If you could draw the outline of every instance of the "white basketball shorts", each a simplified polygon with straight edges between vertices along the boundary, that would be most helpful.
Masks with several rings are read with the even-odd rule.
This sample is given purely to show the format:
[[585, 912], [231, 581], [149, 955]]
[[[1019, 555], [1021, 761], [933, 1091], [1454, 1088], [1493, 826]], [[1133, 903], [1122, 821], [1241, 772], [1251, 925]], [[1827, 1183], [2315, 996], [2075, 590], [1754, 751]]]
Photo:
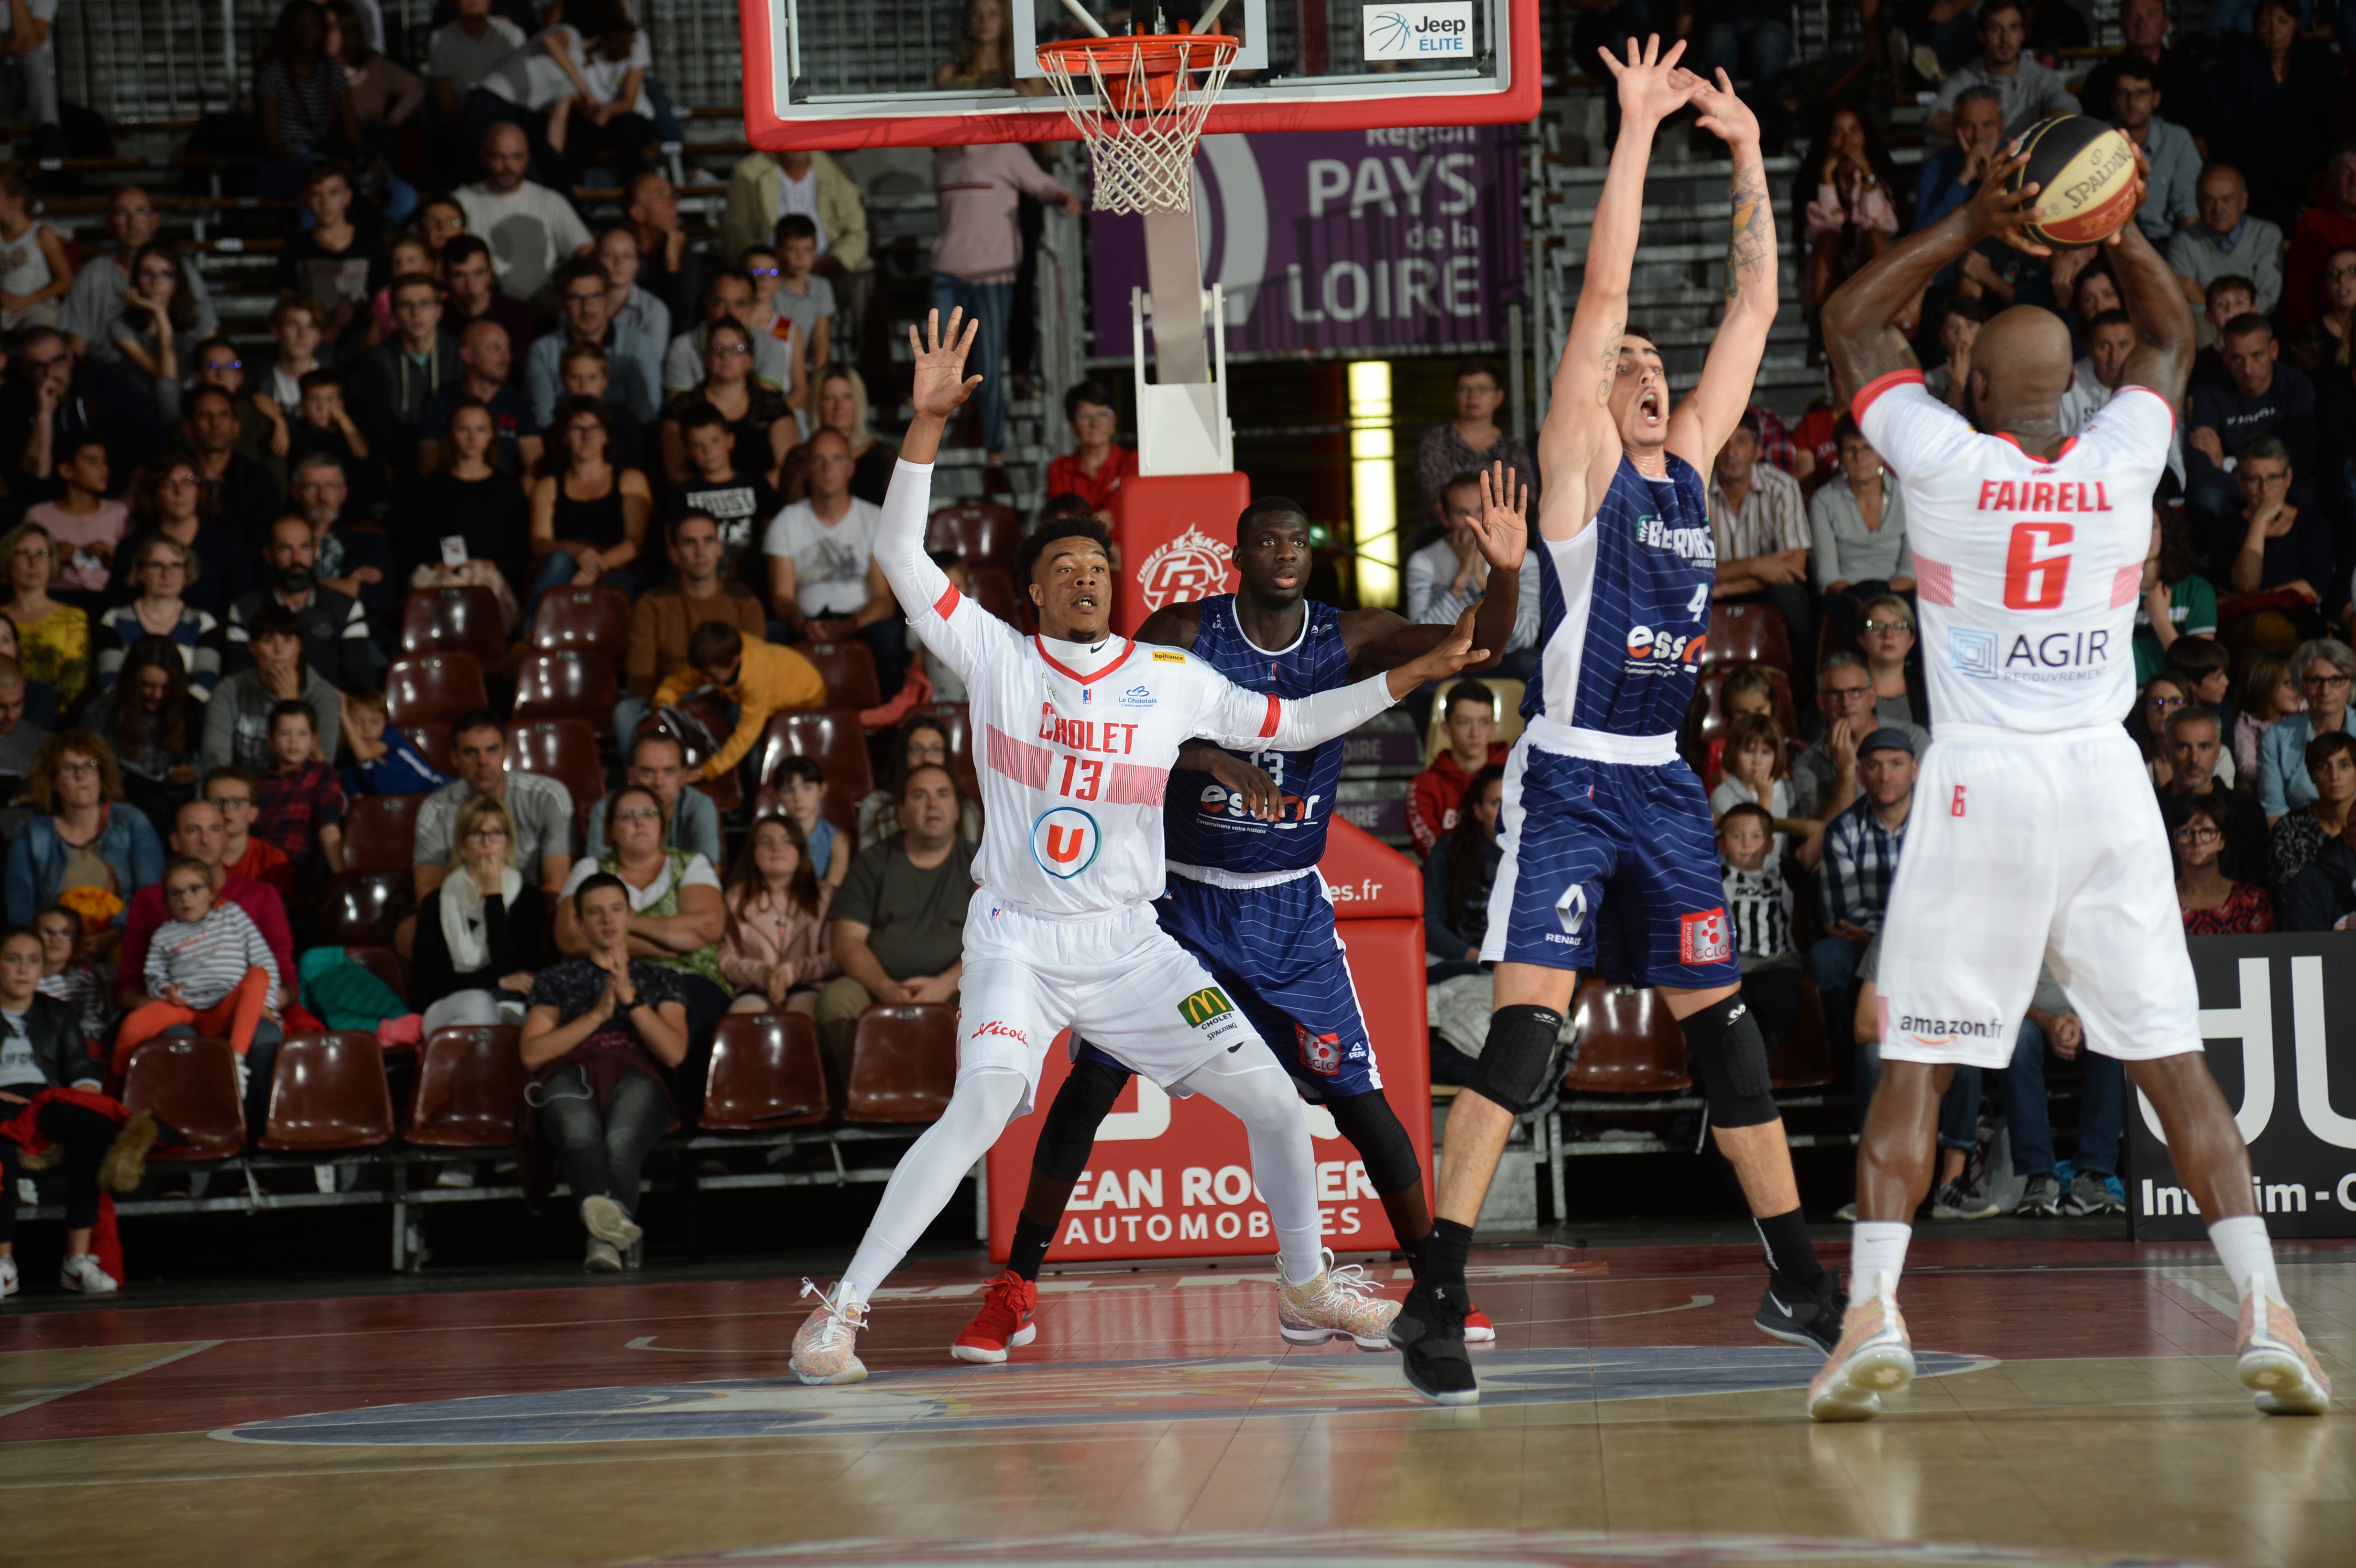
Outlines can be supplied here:
[[2048, 961], [2084, 1027], [2088, 1046], [2115, 1059], [2146, 1060], [2202, 1050], [2197, 995], [2174, 889], [2171, 855], [2155, 795], [2135, 742], [2115, 725], [2038, 736], [1976, 726], [1942, 725], [1922, 763], [1886, 918], [1877, 978], [1884, 1059], [2006, 1068], [2043, 959]]
[[1169, 1090], [1217, 1053], [1259, 1040], [1240, 1010], [1194, 956], [1161, 928], [1152, 907], [1143, 903], [1079, 920], [1045, 918], [1018, 912], [984, 886], [972, 896], [964, 933], [964, 965], [959, 995], [959, 1078], [985, 1069], [1019, 1072], [1027, 1083], [1021, 1115], [1031, 1109], [1045, 1052], [1060, 1030], [1069, 1028], [1123, 1064]]

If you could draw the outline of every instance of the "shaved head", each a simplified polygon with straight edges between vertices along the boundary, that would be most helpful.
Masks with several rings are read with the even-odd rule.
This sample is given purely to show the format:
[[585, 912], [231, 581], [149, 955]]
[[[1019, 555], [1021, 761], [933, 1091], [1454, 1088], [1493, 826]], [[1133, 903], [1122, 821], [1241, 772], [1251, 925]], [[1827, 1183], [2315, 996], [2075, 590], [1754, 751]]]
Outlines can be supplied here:
[[2060, 400], [2073, 379], [2070, 330], [2061, 317], [2038, 306], [2018, 305], [2000, 312], [1981, 328], [1973, 347], [1971, 374], [1976, 402], [1993, 428], [2029, 438], [2058, 429]]

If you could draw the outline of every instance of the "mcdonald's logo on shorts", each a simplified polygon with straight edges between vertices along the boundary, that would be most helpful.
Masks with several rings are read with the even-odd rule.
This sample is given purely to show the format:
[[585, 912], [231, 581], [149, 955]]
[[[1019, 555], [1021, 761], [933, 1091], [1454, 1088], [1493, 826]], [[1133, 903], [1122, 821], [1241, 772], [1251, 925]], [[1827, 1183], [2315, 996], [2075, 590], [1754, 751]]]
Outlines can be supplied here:
[[1234, 1005], [1217, 987], [1207, 987], [1180, 1000], [1178, 1009], [1183, 1019], [1190, 1027], [1202, 1028], [1222, 1016], [1234, 1012]]

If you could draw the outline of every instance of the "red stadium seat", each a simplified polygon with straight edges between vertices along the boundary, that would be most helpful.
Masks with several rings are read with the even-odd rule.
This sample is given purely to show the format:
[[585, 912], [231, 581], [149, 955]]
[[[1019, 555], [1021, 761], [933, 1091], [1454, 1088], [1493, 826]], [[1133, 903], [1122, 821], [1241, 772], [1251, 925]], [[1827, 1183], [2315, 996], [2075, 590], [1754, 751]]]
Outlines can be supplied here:
[[617, 650], [567, 649], [528, 655], [519, 670], [513, 720], [518, 724], [541, 720], [579, 718], [600, 729], [609, 725], [620, 695], [616, 671], [620, 662]]
[[[399, 871], [344, 873], [328, 878], [316, 908], [316, 941], [339, 945], [388, 945], [392, 940], [392, 927], [408, 910], [412, 873], [406, 868]], [[305, 939], [297, 947], [313, 944]]]
[[264, 1128], [258, 1142], [262, 1147], [279, 1152], [312, 1152], [374, 1147], [395, 1136], [395, 1117], [380, 1046], [374, 1033], [354, 1030], [299, 1035], [286, 1040], [277, 1053]]
[[927, 551], [955, 550], [969, 567], [990, 567], [1011, 572], [1021, 539], [1020, 520], [1013, 507], [997, 504], [966, 503], [936, 508], [928, 522], [926, 544]]
[[418, 813], [424, 797], [421, 795], [367, 795], [352, 799], [343, 827], [346, 869], [363, 872], [406, 871], [412, 865]]
[[[1705, 667], [1700, 674], [1697, 688], [1707, 703], [1698, 736], [1704, 745], [1728, 732], [1732, 721], [1724, 713], [1719, 691], [1737, 667]], [[1774, 688], [1773, 714], [1787, 741], [1797, 740], [1798, 730], [1789, 678], [1782, 669], [1770, 666], [1762, 666]]]
[[1770, 603], [1718, 603], [1711, 606], [1708, 632], [1700, 663], [1706, 668], [1761, 663], [1789, 672], [1796, 668], [1783, 615]]
[[1657, 989], [1612, 986], [1600, 979], [1591, 979], [1579, 988], [1573, 1012], [1580, 1033], [1578, 1054], [1562, 1084], [1564, 1093], [1669, 1093], [1690, 1088], [1686, 1041], [1680, 1026]]
[[598, 732], [585, 719], [567, 718], [517, 722], [510, 727], [504, 765], [509, 772], [529, 772], [562, 783], [573, 798], [576, 823], [584, 831], [590, 810], [605, 791], [605, 776], [598, 748]]
[[1826, 1018], [1821, 995], [1813, 980], [1804, 976], [1800, 978], [1797, 1017], [1793, 1032], [1783, 1040], [1769, 1061], [1770, 1084], [1778, 1091], [1821, 1087], [1832, 1083], [1837, 1079], [1830, 1050]]
[[723, 1018], [715, 1032], [700, 1126], [713, 1131], [762, 1132], [817, 1123], [827, 1118], [830, 1104], [818, 1035], [811, 1019], [800, 1013], [780, 1012], [774, 1014], [729, 1014]]
[[415, 722], [436, 720], [444, 722], [469, 709], [487, 707], [488, 699], [479, 665], [472, 655], [462, 653], [408, 656], [393, 660], [386, 674], [385, 688], [391, 721], [405, 729]]
[[1029, 630], [1025, 619], [1025, 607], [1009, 571], [989, 567], [970, 567], [968, 575], [973, 599], [981, 608], [1027, 635]]
[[874, 788], [863, 731], [855, 709], [831, 709], [782, 713], [772, 719], [761, 744], [760, 777], [765, 784], [773, 777], [777, 764], [789, 754], [811, 757], [819, 763], [830, 786], [840, 789], [854, 801]]
[[433, 766], [446, 774], [455, 776], [448, 724], [441, 721], [424, 721], [400, 727]]
[[536, 609], [529, 643], [534, 651], [582, 648], [604, 650], [618, 658], [626, 647], [632, 607], [628, 594], [619, 587], [602, 583], [584, 588], [562, 587], [545, 593]]
[[378, 945], [346, 946], [347, 959], [366, 969], [406, 1001], [408, 997], [408, 979], [404, 964], [393, 947]]
[[862, 709], [878, 707], [883, 699], [873, 654], [864, 642], [851, 640], [837, 643], [798, 644], [792, 649], [809, 660], [825, 681], [826, 706]]
[[412, 591], [404, 602], [401, 647], [405, 655], [440, 652], [471, 654], [483, 667], [496, 667], [506, 656], [507, 638], [498, 597], [487, 588], [469, 586]]
[[436, 1030], [424, 1042], [406, 1140], [422, 1147], [449, 1148], [505, 1147], [514, 1143], [515, 1115], [529, 1078], [519, 1055], [520, 1029], [510, 1027], [454, 1027]]
[[909, 1124], [937, 1121], [948, 1104], [957, 1072], [957, 1008], [946, 1004], [869, 1007], [858, 1019], [845, 1107], [846, 1118], [852, 1123]]
[[144, 1042], [131, 1053], [120, 1098], [132, 1112], [148, 1111], [178, 1132], [185, 1141], [177, 1147], [155, 1147], [147, 1157], [151, 1162], [188, 1162], [234, 1157], [243, 1150], [245, 1131], [235, 1051], [226, 1040], [166, 1036]]

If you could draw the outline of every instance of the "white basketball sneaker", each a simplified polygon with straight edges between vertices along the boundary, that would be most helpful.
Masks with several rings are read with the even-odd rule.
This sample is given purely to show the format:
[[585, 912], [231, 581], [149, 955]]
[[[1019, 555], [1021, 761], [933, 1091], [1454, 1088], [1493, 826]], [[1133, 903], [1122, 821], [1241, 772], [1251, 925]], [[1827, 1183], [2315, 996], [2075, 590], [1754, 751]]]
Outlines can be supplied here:
[[1325, 1267], [1319, 1275], [1297, 1285], [1283, 1282], [1280, 1265], [1279, 1331], [1289, 1343], [1312, 1346], [1337, 1338], [1351, 1338], [1362, 1350], [1389, 1349], [1387, 1329], [1402, 1304], [1373, 1295], [1374, 1285], [1359, 1264], [1336, 1267], [1332, 1251], [1323, 1253]]
[[839, 1306], [843, 1290], [840, 1283], [831, 1296], [805, 1277], [800, 1296], [817, 1295], [820, 1302], [794, 1338], [789, 1368], [805, 1385], [845, 1385], [864, 1380], [868, 1372], [855, 1352], [854, 1334], [865, 1327], [866, 1304], [858, 1302]]
[[1894, 1301], [1894, 1276], [1883, 1275], [1870, 1298], [1847, 1308], [1839, 1344], [1809, 1386], [1807, 1400], [1809, 1416], [1819, 1422], [1866, 1421], [1882, 1413], [1881, 1394], [1904, 1391], [1917, 1373], [1904, 1321]]
[[2242, 1302], [2239, 1317], [2237, 1374], [2244, 1386], [2254, 1392], [2255, 1407], [2265, 1413], [2321, 1414], [2328, 1413], [2331, 1386], [2305, 1340], [2289, 1306], [2270, 1297], [2259, 1285]]

